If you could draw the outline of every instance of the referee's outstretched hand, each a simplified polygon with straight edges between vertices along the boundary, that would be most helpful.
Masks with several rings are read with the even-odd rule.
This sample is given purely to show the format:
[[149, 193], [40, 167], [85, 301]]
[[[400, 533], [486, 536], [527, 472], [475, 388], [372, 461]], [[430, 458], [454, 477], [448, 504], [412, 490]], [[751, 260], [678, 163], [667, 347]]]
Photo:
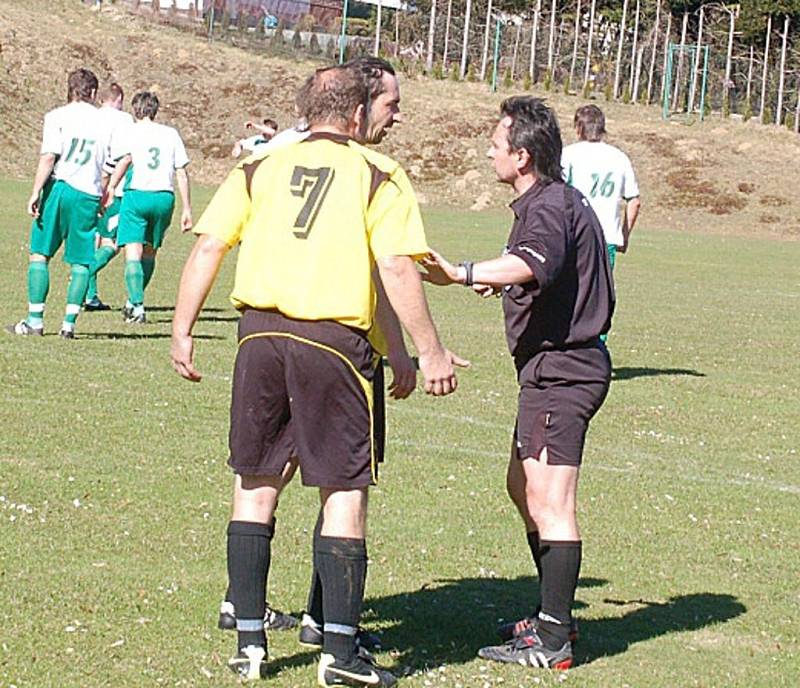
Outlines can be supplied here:
[[420, 369], [423, 375], [426, 393], [436, 396], [445, 396], [455, 391], [457, 387], [457, 380], [453, 366], [464, 367], [470, 367], [470, 362], [454, 354], [448, 350], [442, 348], [437, 352], [419, 356]]

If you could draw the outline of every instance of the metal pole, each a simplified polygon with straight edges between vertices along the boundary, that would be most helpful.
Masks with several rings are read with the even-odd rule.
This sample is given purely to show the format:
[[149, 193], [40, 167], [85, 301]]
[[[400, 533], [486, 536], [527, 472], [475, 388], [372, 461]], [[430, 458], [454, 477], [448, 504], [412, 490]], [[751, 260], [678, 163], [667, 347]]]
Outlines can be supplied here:
[[666, 65], [664, 77], [663, 100], [662, 119], [666, 120], [669, 119], [669, 105], [672, 83], [673, 46], [668, 40], [667, 44]]
[[209, 27], [208, 40], [211, 41], [213, 40], [213, 35], [215, 15], [215, 4], [212, 0], [210, 15]]
[[339, 64], [344, 63], [344, 56], [346, 41], [346, 29], [348, 6], [348, 0], [344, 0], [343, 5], [343, 11], [339, 51]]
[[497, 76], [499, 59], [500, 37], [501, 22], [497, 18], [496, 23], [495, 41], [493, 63], [492, 92], [496, 92], [497, 88]]
[[706, 92], [708, 66], [709, 50], [709, 46], [704, 46], [704, 51], [703, 72], [701, 85], [700, 106], [700, 120], [703, 121], [705, 115], [704, 108]]

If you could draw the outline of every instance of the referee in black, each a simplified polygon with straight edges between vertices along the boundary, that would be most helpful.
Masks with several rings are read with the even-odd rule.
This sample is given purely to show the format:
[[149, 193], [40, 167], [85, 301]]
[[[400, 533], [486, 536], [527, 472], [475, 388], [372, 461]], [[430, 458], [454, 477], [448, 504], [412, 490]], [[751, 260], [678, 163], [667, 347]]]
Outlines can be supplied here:
[[515, 364], [520, 388], [518, 412], [507, 476], [507, 489], [523, 520], [541, 588], [541, 605], [530, 617], [498, 629], [505, 644], [480, 649], [479, 655], [486, 659], [544, 668], [567, 669], [573, 665], [572, 643], [577, 633], [571, 614], [581, 561], [581, 541], [576, 516], [576, 493], [586, 431], [590, 420], [604, 402], [610, 384], [611, 362], [600, 336], [609, 329], [615, 301], [613, 284], [602, 229], [586, 198], [563, 182], [560, 164], [562, 141], [556, 117], [541, 99], [519, 96], [504, 100], [489, 152], [499, 181], [512, 186], [518, 196], [511, 204], [514, 221], [504, 254], [497, 259], [455, 266], [434, 252], [428, 261], [425, 279], [435, 284], [464, 284], [483, 296], [502, 293], [507, 341]]

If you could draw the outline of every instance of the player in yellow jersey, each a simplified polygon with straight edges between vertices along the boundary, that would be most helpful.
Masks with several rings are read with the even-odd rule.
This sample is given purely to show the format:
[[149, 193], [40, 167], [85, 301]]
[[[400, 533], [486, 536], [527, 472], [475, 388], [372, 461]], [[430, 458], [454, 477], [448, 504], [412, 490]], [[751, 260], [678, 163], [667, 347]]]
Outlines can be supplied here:
[[240, 562], [228, 570], [237, 606], [239, 653], [230, 663], [244, 678], [257, 678], [262, 672], [266, 648], [263, 626], [265, 599], [263, 580], [255, 571], [269, 567], [270, 545], [267, 523], [271, 522], [286, 459], [280, 445], [290, 419], [304, 484], [319, 487], [324, 519], [315, 549], [324, 595], [324, 645], [317, 678], [321, 685], [395, 685], [395, 677], [356, 656], [354, 640], [362, 604], [366, 562], [365, 526], [367, 487], [374, 482], [371, 412], [372, 349], [366, 336], [374, 320], [376, 290], [372, 275], [376, 265], [389, 301], [418, 349], [426, 391], [437, 396], [451, 393], [457, 385], [452, 365], [464, 363], [441, 346], [429, 313], [414, 260], [428, 251], [417, 203], [405, 173], [397, 163], [354, 142], [367, 131], [368, 88], [360, 70], [347, 66], [316, 71], [299, 93], [311, 130], [308, 139], [239, 165], [218, 190], [195, 230], [200, 236], [183, 271], [173, 326], [172, 358], [175, 369], [188, 380], [201, 379], [193, 363], [192, 327], [211, 287], [222, 259], [232, 246], [240, 244], [232, 302], [242, 311], [232, 399], [229, 463], [241, 477], [243, 490], [255, 492], [264, 508], [250, 521], [235, 509], [228, 531], [229, 562]]

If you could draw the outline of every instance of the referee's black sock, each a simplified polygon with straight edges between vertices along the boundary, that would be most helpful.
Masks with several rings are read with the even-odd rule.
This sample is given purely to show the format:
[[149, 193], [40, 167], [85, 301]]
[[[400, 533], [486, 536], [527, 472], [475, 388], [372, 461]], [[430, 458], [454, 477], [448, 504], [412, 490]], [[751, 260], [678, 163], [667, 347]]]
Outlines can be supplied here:
[[323, 600], [322, 587], [319, 573], [317, 549], [322, 527], [323, 515], [322, 509], [320, 510], [314, 531], [313, 538], [312, 574], [306, 612], [317, 625], [322, 626], [324, 619]]
[[228, 573], [230, 588], [230, 594], [235, 602], [239, 650], [249, 645], [266, 647], [266, 636], [263, 627], [266, 603], [266, 592], [265, 583], [269, 569], [273, 528], [269, 524], [241, 521], [231, 521], [228, 526], [227, 542]]
[[[231, 585], [229, 580], [225, 595], [225, 601], [229, 603], [234, 605], [235, 610], [235, 603], [231, 591]], [[276, 519], [274, 516], [270, 524], [268, 524], [272, 529], [272, 533], [270, 537], [271, 538], [275, 537], [274, 536], [276, 524]], [[266, 590], [267, 581], [266, 577], [264, 582]], [[265, 577], [269, 573], [265, 571]]]
[[542, 572], [541, 599], [541, 610], [539, 614], [539, 633], [545, 645], [551, 649], [559, 649], [568, 641], [572, 608], [580, 570], [582, 546], [581, 541], [561, 541], [541, 540], [540, 545], [540, 556]]
[[527, 533], [527, 540], [536, 569], [540, 585], [541, 587], [542, 575], [542, 571], [540, 551], [540, 540], [538, 531], [532, 531]]
[[323, 651], [346, 663], [354, 658], [356, 634], [362, 607], [367, 564], [367, 554], [365, 540], [361, 539], [326, 537], [320, 536], [315, 548], [323, 591], [324, 632]]

